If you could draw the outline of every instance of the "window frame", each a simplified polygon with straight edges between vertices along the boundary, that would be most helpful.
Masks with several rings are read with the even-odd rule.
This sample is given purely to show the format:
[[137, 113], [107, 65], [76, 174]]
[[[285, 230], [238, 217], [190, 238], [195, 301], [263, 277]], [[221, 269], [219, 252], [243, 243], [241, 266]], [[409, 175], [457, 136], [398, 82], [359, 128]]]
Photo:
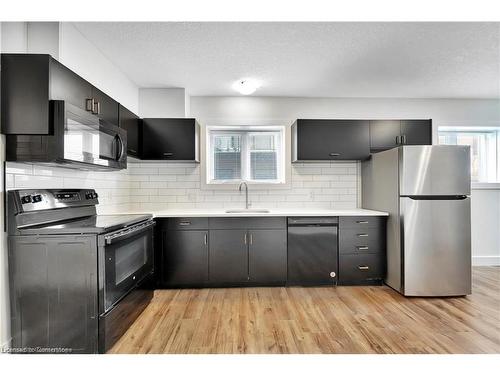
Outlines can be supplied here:
[[[479, 169], [483, 168], [486, 172], [486, 181], [481, 179], [481, 171], [479, 171], [478, 181], [470, 179], [472, 188], [492, 188], [500, 185], [500, 127], [488, 127], [452, 126], [440, 126], [438, 129], [437, 138], [438, 144], [449, 144], [447, 143], [440, 143], [440, 136], [451, 136], [460, 134], [465, 135], [485, 135], [487, 140], [488, 136], [494, 138], [486, 142], [484, 151], [487, 160], [486, 165], [481, 165]], [[488, 163], [490, 163], [490, 157], [493, 159], [491, 168], [495, 176], [490, 176], [488, 169]], [[489, 149], [492, 146], [494, 150]]]
[[[205, 145], [206, 149], [205, 186], [230, 186], [238, 184], [243, 181], [247, 182], [250, 185], [262, 185], [267, 187], [274, 186], [285, 186], [287, 178], [286, 167], [286, 144], [287, 134], [285, 126], [267, 125], [240, 125], [236, 126], [206, 126], [206, 136]], [[277, 179], [269, 180], [255, 180], [251, 179], [251, 160], [250, 153], [251, 155], [249, 136], [262, 133], [279, 134], [276, 153], [278, 158], [277, 163]], [[214, 159], [213, 155], [214, 139], [215, 135], [242, 135], [240, 140], [241, 158], [241, 178], [228, 180], [214, 180]]]

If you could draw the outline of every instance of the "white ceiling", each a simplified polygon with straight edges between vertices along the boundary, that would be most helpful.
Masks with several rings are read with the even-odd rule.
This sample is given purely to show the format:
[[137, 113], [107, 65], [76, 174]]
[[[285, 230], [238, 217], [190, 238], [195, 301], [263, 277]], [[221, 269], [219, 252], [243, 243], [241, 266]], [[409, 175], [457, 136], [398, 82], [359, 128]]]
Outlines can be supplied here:
[[252, 77], [263, 81], [263, 86], [253, 95], [274, 96], [340, 97], [469, 98], [500, 98], [500, 23], [494, 23], [240, 23], [200, 23], [196, 22], [176, 23], [169, 22], [151, 23], [84, 22], [74, 23], [76, 27], [134, 82], [140, 87], [183, 87], [192, 95], [239, 95], [230, 87], [234, 81], [243, 77]]

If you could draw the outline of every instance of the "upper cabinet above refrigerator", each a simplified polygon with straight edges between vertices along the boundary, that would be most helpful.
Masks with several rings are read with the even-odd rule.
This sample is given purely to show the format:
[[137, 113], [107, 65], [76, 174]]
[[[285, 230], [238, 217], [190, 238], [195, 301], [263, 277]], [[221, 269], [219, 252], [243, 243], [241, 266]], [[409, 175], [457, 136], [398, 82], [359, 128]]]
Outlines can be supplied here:
[[292, 126], [292, 162], [330, 161], [335, 160], [363, 160], [369, 158], [370, 154], [370, 145], [369, 124], [369, 120], [343, 120], [311, 119], [298, 119]]
[[370, 149], [372, 153], [382, 151], [403, 145], [432, 145], [432, 120], [370, 120]]

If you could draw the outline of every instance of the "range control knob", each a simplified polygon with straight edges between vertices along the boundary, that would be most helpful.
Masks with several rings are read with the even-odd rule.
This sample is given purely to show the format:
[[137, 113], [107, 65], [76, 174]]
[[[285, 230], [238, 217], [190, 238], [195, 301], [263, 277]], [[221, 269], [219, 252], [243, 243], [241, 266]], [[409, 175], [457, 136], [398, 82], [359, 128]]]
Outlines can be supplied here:
[[93, 198], [93, 194], [91, 192], [87, 192], [85, 195], [86, 200], [87, 199], [91, 199]]
[[96, 199], [98, 198], [98, 195], [95, 191], [93, 194], [93, 198]]
[[36, 195], [32, 196], [32, 202], [34, 203], [41, 202], [42, 200], [42, 196], [40, 195]]
[[336, 273], [335, 272], [331, 272], [330, 275], [331, 278], [335, 278], [336, 277]]
[[27, 204], [32, 202], [32, 200], [31, 196], [27, 195], [29, 196], [25, 196], [21, 197], [21, 203], [23, 204]]

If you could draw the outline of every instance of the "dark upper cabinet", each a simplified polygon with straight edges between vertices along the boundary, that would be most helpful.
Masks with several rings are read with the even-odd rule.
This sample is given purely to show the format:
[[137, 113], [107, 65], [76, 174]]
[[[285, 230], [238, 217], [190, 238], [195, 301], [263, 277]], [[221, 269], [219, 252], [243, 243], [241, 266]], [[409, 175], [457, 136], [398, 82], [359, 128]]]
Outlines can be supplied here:
[[81, 77], [47, 54], [1, 54], [2, 75], [1, 86], [1, 121], [3, 134], [22, 135], [52, 135], [54, 130], [50, 116], [49, 100], [61, 100], [69, 103], [81, 109], [91, 112], [106, 122], [118, 126], [119, 110], [117, 102]]
[[91, 84], [56, 60], [51, 59], [51, 67], [50, 72], [51, 76], [50, 81], [50, 91], [51, 89], [50, 99], [55, 100], [61, 100], [66, 101], [82, 109], [87, 110], [87, 102], [92, 99], [92, 92], [93, 88]]
[[92, 91], [93, 107], [93, 112], [101, 119], [105, 122], [117, 126], [119, 125], [119, 103], [103, 92], [97, 88], [93, 87]]
[[140, 120], [139, 117], [129, 110], [121, 105], [119, 107], [119, 126], [127, 131], [127, 151], [128, 155], [138, 158], [140, 156], [139, 147], [140, 146], [139, 133]]
[[177, 285], [199, 285], [208, 281], [208, 231], [198, 230], [168, 230], [163, 232], [164, 240], [162, 259], [163, 266], [162, 273], [162, 280], [164, 285], [174, 286]]
[[367, 159], [370, 154], [370, 145], [369, 120], [326, 120], [298, 119], [292, 126], [292, 162], [311, 161], [342, 160], [360, 160]]
[[403, 144], [410, 145], [432, 145], [432, 120], [401, 120], [401, 133], [403, 140]]
[[432, 120], [370, 120], [370, 148], [372, 153], [381, 151], [402, 145], [432, 145]]
[[226, 230], [209, 230], [209, 281], [212, 283], [239, 283], [248, 281], [248, 246], [247, 248], [248, 235], [247, 230], [230, 229]]
[[183, 118], [144, 118], [142, 121], [141, 159], [150, 160], [164, 160], [187, 161], [199, 162], [199, 125], [195, 119]]
[[401, 131], [400, 120], [375, 120], [370, 122], [370, 148], [373, 150], [386, 150], [398, 146], [400, 142]]
[[248, 267], [249, 271], [249, 281], [259, 283], [278, 283], [285, 284], [287, 275], [287, 237], [286, 230], [252, 230], [248, 232], [249, 254], [249, 263]]

